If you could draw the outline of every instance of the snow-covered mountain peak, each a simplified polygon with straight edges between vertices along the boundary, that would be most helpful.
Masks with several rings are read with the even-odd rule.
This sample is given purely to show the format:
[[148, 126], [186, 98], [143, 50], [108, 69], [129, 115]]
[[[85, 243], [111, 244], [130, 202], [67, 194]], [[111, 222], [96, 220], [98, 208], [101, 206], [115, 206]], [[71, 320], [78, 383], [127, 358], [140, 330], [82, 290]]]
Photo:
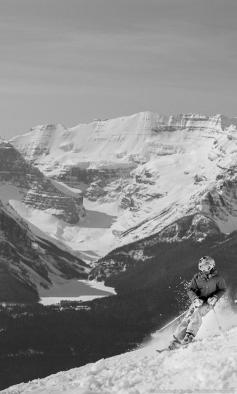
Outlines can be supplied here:
[[[237, 204], [236, 193], [237, 183], [235, 172], [237, 165], [237, 119], [224, 116], [220, 114], [210, 116], [190, 113], [167, 116], [147, 111], [112, 119], [98, 120], [85, 124], [80, 124], [68, 129], [61, 125], [38, 126], [29, 133], [14, 138], [10, 141], [24, 156], [48, 176], [67, 185], [74, 190], [82, 190], [87, 209], [98, 213], [83, 227], [89, 229], [80, 231], [81, 239], [77, 234], [75, 238], [68, 234], [65, 228], [59, 233], [68, 240], [74, 239], [73, 243], [88, 251], [96, 247], [96, 253], [103, 254], [120, 244], [151, 235], [186, 215], [200, 213], [213, 219], [223, 232], [230, 232], [237, 229], [236, 208]], [[104, 230], [104, 224], [98, 231], [98, 221], [102, 214], [107, 214], [108, 229]], [[91, 228], [96, 229], [96, 235], [91, 233]], [[95, 247], [95, 238], [99, 241]]]
[[[62, 171], [63, 167], [94, 161], [99, 162], [103, 156], [103, 161], [116, 163], [123, 162], [131, 163], [134, 159], [145, 160], [152, 155], [159, 153], [159, 147], [163, 145], [169, 146], [175, 142], [182, 145], [184, 139], [188, 137], [184, 132], [192, 132], [192, 136], [194, 144], [197, 137], [196, 132], [203, 138], [202, 132], [211, 135], [216, 135], [225, 130], [232, 125], [232, 130], [237, 124], [236, 119], [229, 119], [221, 115], [210, 116], [195, 114], [182, 114], [169, 116], [156, 114], [149, 111], [112, 119], [94, 121], [86, 124], [80, 124], [67, 130], [63, 125], [52, 125], [38, 126], [31, 129], [31, 131], [21, 136], [14, 137], [11, 142], [27, 159], [33, 161], [42, 169], [51, 174]], [[170, 135], [172, 131], [174, 136]]]

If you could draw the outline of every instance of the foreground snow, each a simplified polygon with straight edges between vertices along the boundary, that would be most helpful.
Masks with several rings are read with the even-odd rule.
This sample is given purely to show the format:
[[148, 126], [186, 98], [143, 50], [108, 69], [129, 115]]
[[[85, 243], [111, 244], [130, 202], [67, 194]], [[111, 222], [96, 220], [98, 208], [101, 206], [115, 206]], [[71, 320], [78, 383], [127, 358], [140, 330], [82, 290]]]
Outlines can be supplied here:
[[[220, 322], [226, 324], [222, 327], [227, 328], [225, 334], [218, 332], [214, 313], [210, 313], [206, 320], [197, 340], [188, 347], [169, 352], [159, 354], [154, 350], [168, 341], [170, 334], [169, 329], [157, 333], [152, 341], [142, 348], [138, 350], [107, 359], [103, 359], [95, 363], [50, 376], [42, 380], [38, 379], [28, 383], [14, 386], [2, 392], [6, 394], [18, 394], [22, 393], [47, 394], [65, 393], [76, 394], [93, 394], [97, 393], [104, 394], [114, 393], [119, 394], [144, 394], [148, 393], [195, 392], [235, 393], [237, 389], [237, 326], [230, 328], [236, 321], [237, 317], [232, 311], [224, 311]], [[212, 335], [208, 336], [208, 329], [212, 331]]]
[[226, 392], [237, 387], [237, 350], [236, 346], [237, 328], [228, 331], [228, 341], [218, 336], [191, 344], [188, 348], [158, 355], [155, 351], [146, 355], [142, 352], [133, 352], [105, 360], [66, 372], [62, 372], [42, 380], [36, 380], [28, 384], [22, 384], [11, 388], [2, 392], [11, 394], [26, 393], [69, 393], [87, 394], [98, 393], [135, 394], [169, 392], [173, 390], [189, 390], [203, 392], [210, 390], [217, 392], [222, 390]]

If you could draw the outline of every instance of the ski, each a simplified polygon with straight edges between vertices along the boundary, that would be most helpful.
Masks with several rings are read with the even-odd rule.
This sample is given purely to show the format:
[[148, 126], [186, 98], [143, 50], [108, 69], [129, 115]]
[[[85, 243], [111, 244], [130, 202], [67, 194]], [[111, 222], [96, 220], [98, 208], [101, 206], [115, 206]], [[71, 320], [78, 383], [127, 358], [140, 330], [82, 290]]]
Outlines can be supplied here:
[[156, 352], [160, 353], [158, 354], [168, 351], [180, 350], [178, 349], [182, 348], [186, 348], [188, 347], [190, 343], [194, 343], [194, 341], [191, 342], [186, 344], [180, 344], [180, 346], [177, 346], [179, 347], [173, 349], [169, 349], [168, 347], [160, 349], [156, 349]]
[[168, 348], [164, 348], [162, 349], [156, 349], [156, 352], [160, 353], [159, 354], [164, 352], [167, 351], [172, 351]]
[[156, 352], [161, 353], [165, 352], [166, 351], [171, 351], [178, 350], [182, 348], [186, 348], [191, 344], [200, 342], [203, 339], [196, 338], [190, 342], [186, 343], [180, 343], [179, 346], [173, 349], [169, 349], [168, 347], [159, 349], [156, 349]]

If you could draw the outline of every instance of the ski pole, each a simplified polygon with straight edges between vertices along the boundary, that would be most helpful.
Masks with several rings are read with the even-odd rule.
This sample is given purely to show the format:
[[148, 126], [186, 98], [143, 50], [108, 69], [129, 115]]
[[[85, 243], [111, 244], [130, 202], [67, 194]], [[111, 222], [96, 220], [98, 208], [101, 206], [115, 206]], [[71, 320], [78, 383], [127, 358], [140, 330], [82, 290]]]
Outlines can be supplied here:
[[178, 320], [182, 318], [187, 312], [186, 310], [185, 312], [184, 312], [173, 320], [168, 323], [164, 326], [158, 330], [157, 331], [157, 332], [161, 332], [173, 324]]

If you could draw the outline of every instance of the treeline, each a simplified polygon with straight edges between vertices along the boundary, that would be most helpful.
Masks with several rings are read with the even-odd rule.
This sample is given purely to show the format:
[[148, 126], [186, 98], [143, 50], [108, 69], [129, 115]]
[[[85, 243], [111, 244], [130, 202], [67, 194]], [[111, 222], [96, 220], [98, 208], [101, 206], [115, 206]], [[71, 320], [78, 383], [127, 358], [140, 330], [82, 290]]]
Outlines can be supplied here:
[[151, 288], [133, 292], [128, 295], [116, 296], [100, 299], [84, 304], [91, 307], [87, 310], [71, 310], [57, 311], [52, 307], [15, 306], [9, 311], [0, 311], [0, 323], [6, 330], [0, 333], [0, 390], [11, 385], [41, 377], [64, 370], [79, 366], [128, 351], [134, 348], [143, 341], [145, 337], [167, 321], [170, 316], [175, 316], [179, 308], [168, 293], [161, 296], [157, 288]]

